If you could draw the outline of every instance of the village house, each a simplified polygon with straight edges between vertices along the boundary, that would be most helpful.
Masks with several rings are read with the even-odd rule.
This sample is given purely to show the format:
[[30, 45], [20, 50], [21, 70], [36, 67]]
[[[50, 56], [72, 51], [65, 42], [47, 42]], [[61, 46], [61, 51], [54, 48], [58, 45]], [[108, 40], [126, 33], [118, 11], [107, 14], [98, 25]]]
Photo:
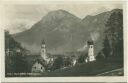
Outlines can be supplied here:
[[40, 55], [40, 59], [35, 60], [35, 61], [32, 67], [31, 72], [34, 72], [32, 73], [37, 72], [35, 73], [39, 72], [37, 73], [42, 72], [46, 71], [47, 67], [46, 69], [46, 64], [48, 67], [48, 65], [52, 66], [54, 59], [55, 58], [49, 55], [51, 54], [48, 54], [46, 48], [45, 42], [44, 39], [41, 43]]
[[[39, 60], [36, 60], [33, 65], [31, 71], [34, 72], [43, 72], [47, 70], [48, 68], [46, 68], [46, 64], [47, 66], [47, 67], [51, 66], [49, 67], [53, 66], [54, 60], [58, 57], [47, 53], [46, 46], [44, 40], [43, 40], [41, 44], [40, 57], [43, 61]], [[86, 62], [91, 62], [96, 60], [94, 54], [94, 42], [93, 41], [89, 41], [85, 44], [87, 44], [86, 47], [87, 49], [88, 47], [87, 52], [88, 54], [85, 58], [85, 62], [88, 63]], [[63, 67], [65, 68], [66, 67], [71, 67], [76, 65], [78, 61], [77, 62], [78, 58], [78, 53], [77, 56], [74, 54], [71, 56], [63, 56], [63, 58], [64, 62], [65, 62]], [[74, 55], [76, 56], [73, 56]]]
[[5, 50], [5, 55], [7, 56], [11, 56], [15, 54], [17, 55], [21, 54], [21, 49], [20, 48], [8, 49], [10, 48], [6, 49]]
[[41, 61], [37, 60], [36, 60], [32, 67], [31, 72], [34, 73], [40, 73], [45, 71], [45, 69], [44, 65]]

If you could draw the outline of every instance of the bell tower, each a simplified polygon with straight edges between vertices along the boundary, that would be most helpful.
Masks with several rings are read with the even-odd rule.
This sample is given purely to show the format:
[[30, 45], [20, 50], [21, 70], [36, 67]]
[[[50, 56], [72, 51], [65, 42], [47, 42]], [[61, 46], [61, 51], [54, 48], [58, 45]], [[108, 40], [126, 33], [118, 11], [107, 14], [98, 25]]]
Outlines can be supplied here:
[[94, 54], [94, 42], [92, 41], [88, 41], [88, 47], [89, 45], [88, 52], [88, 59], [89, 61], [93, 61], [96, 60]]
[[44, 39], [41, 44], [41, 56], [45, 61], [47, 59], [47, 55], [45, 42]]

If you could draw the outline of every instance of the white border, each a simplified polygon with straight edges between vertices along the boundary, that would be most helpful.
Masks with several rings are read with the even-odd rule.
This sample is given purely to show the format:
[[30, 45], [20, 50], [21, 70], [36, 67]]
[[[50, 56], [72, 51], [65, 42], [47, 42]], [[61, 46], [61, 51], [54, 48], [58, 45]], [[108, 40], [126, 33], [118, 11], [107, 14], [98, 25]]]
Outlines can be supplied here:
[[[1, 66], [2, 72], [1, 74], [2, 82], [126, 82], [127, 80], [127, 59], [126, 61], [127, 57], [127, 43], [128, 41], [127, 34], [128, 36], [127, 31], [127, 26], [126, 22], [127, 24], [127, 20], [126, 16], [127, 18], [126, 7], [126, 2], [124, 1], [119, 0], [115, 2], [114, 0], [108, 0], [108, 3], [122, 3], [123, 5], [124, 22], [124, 45], [125, 43], [124, 48], [124, 63], [125, 61], [124, 68], [124, 76], [118, 77], [113, 76], [97, 77], [19, 77], [5, 78], [5, 74], [4, 71], [5, 73], [4, 65], [5, 67], [4, 59], [5, 61], [4, 48], [4, 33], [3, 29], [0, 29], [0, 44]], [[91, 4], [93, 2], [94, 5], [94, 2], [100, 4], [98, 3], [103, 3], [105, 2], [106, 4], [106, 1], [102, 0], [90, 0], [86, 1], [80, 0], [81, 1], [76, 0], [68, 1], [60, 0], [62, 1], [58, 0], [50, 0], [50, 2], [49, 2], [45, 0], [41, 1], [43, 0], [36, 0], [38, 1], [30, 0], [26, 0], [28, 1], [23, 0], [0, 0], [1, 4], [26, 4], [23, 2], [25, 1], [27, 5], [28, 4], [46, 4], [51, 3], [49, 4], [56, 3], [60, 3], [58, 4], [64, 3], [62, 4], [67, 3], [74, 3], [79, 4], [77, 3], [87, 4]]]

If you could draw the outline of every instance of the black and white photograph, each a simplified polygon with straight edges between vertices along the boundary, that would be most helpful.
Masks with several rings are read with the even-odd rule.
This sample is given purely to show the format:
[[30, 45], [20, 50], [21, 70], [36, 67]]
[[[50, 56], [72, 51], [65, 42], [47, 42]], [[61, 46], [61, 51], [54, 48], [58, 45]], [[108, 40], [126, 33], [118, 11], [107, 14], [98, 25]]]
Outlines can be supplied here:
[[87, 77], [94, 76], [92, 77], [119, 76], [117, 77], [124, 76], [124, 24], [123, 20], [124, 14], [123, 3], [108, 3], [99, 3], [95, 4], [89, 3], [90, 4], [78, 3], [54, 3], [32, 4], [2, 4], [1, 9], [2, 15], [2, 28], [4, 28], [4, 53], [5, 77], [13, 78], [14, 77]]
[[[69, 82], [69, 83], [127, 83], [127, 82]], [[2, 82], [2, 83], [15, 83], [15, 82]], [[28, 82], [20, 82], [20, 83], [28, 83]], [[42, 82], [36, 82], [36, 83], [42, 83]], [[66, 82], [60, 82], [60, 83], [66, 83]], [[30, 82], [30, 83], [35, 83], [35, 82]], [[47, 83], [50, 83], [50, 82], [47, 82]], [[53, 83], [55, 83], [54, 81]], [[17, 82], [16, 83], [17, 83]]]

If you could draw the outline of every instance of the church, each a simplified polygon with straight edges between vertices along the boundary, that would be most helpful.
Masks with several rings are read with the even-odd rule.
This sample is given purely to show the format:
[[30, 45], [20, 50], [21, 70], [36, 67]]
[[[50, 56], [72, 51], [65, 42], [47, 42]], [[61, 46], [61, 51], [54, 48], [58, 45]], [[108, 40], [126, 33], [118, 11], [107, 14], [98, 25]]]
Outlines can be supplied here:
[[49, 64], [52, 65], [54, 58], [53, 57], [49, 57], [48, 53], [47, 52], [45, 41], [44, 40], [41, 42], [40, 55], [40, 59], [37, 59], [34, 63], [32, 67], [31, 72], [44, 72], [47, 68], [47, 67]]
[[[55, 58], [53, 55], [52, 57], [48, 55], [45, 42], [44, 39], [41, 43], [40, 54], [40, 59], [42, 59], [42, 61], [40, 60], [36, 60], [32, 67], [32, 70], [30, 71], [35, 72], [43, 72], [47, 70], [47, 69], [46, 65], [47, 67], [50, 63], [51, 66], [54, 62]], [[87, 45], [86, 45], [88, 49], [88, 55], [85, 59], [85, 61], [86, 63], [91, 62], [97, 60], [95, 59], [94, 50], [94, 42], [92, 41], [87, 41]], [[71, 61], [73, 67], [74, 66], [75, 66], [77, 62], [77, 58], [74, 58], [72, 62]]]
[[97, 60], [95, 59], [94, 50], [94, 43], [91, 39], [91, 41], [87, 41], [88, 51], [88, 56], [85, 60], [86, 64], [88, 62], [90, 62]]

